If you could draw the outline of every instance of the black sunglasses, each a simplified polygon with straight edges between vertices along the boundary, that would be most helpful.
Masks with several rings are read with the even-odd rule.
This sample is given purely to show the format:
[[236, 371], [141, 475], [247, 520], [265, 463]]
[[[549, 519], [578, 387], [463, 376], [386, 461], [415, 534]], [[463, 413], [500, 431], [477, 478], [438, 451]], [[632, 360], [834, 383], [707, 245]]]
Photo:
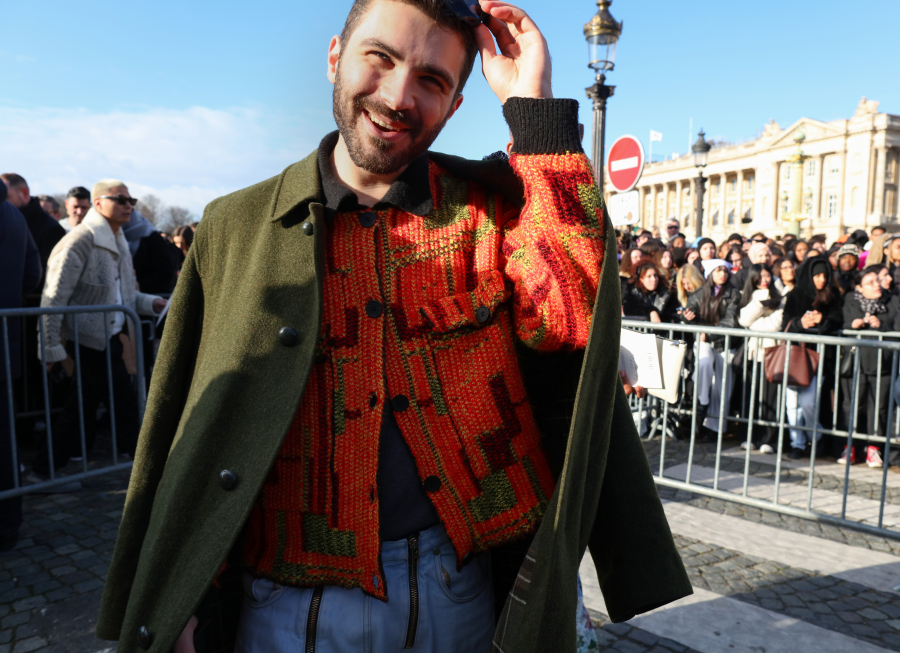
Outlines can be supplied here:
[[490, 15], [483, 11], [477, 1], [471, 5], [467, 5], [465, 0], [445, 0], [446, 6], [452, 11], [461, 19], [473, 27], [477, 27], [479, 23], [489, 24]]
[[108, 195], [100, 196], [100, 199], [109, 199], [114, 201], [120, 205], [130, 204], [133, 208], [137, 203], [139, 199], [120, 194], [119, 195], [113, 196]]

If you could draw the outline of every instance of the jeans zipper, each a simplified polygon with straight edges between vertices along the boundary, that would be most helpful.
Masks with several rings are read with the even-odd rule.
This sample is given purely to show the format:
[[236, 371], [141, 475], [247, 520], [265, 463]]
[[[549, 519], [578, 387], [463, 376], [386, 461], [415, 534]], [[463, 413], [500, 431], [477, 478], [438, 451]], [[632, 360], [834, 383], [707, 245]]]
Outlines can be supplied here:
[[311, 601], [309, 609], [306, 630], [306, 638], [305, 653], [315, 653], [317, 632], [317, 625], [322, 598], [324, 590], [324, 586], [320, 586], [315, 588]]
[[410, 596], [410, 602], [409, 621], [405, 646], [404, 649], [409, 649], [413, 648], [415, 642], [417, 630], [419, 609], [419, 596], [417, 572], [419, 553], [417, 536], [409, 536], [408, 541], [409, 588]]

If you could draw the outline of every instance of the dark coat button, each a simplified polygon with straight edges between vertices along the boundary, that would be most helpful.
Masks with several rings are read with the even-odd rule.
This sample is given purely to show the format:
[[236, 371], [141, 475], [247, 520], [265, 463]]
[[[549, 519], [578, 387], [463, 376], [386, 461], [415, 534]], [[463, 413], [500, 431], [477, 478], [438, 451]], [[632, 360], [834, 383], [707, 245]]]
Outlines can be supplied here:
[[432, 493], [436, 492], [440, 489], [442, 484], [440, 478], [436, 476], [428, 476], [424, 481], [423, 485], [426, 492]]
[[383, 305], [379, 301], [375, 300], [370, 300], [366, 305], [365, 309], [367, 315], [371, 318], [377, 318], [381, 316], [383, 312]]
[[364, 227], [369, 228], [375, 225], [377, 221], [377, 215], [372, 212], [364, 212], [359, 215], [359, 221], [360, 225]]
[[373, 409], [377, 406], [378, 402], [378, 398], [377, 394], [373, 392], [373, 393], [370, 394], [369, 403], [370, 408]]
[[478, 322], [480, 323], [484, 323], [490, 319], [491, 315], [490, 309], [485, 306], [480, 306], [476, 311], [475, 315]]
[[238, 478], [232, 470], [226, 469], [220, 472], [219, 477], [219, 483], [224, 490], [229, 491], [235, 488], [238, 482]]
[[150, 648], [152, 641], [152, 637], [149, 631], [146, 626], [141, 626], [139, 630], [138, 637], [138, 644], [142, 649], [147, 650]]
[[313, 223], [307, 221], [302, 224], [302, 229], [305, 235], [310, 236], [314, 234], [315, 229]]
[[391, 404], [394, 411], [399, 412], [403, 412], [407, 410], [410, 406], [410, 402], [407, 396], [400, 394], [392, 398]]
[[297, 331], [293, 328], [289, 327], [283, 327], [279, 330], [278, 337], [281, 344], [288, 347], [292, 347], [297, 344], [299, 339]]

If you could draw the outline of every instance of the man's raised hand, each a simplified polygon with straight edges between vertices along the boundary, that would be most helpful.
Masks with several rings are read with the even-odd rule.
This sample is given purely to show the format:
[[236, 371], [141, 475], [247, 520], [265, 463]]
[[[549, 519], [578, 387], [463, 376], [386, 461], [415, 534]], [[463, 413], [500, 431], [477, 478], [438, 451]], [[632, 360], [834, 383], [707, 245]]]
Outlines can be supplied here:
[[491, 16], [488, 27], [480, 25], [476, 28], [475, 35], [483, 63], [483, 73], [490, 86], [503, 104], [511, 97], [540, 98], [552, 98], [551, 75], [551, 61], [547, 43], [537, 26], [523, 10], [509, 3], [496, 0], [480, 0], [481, 8]]

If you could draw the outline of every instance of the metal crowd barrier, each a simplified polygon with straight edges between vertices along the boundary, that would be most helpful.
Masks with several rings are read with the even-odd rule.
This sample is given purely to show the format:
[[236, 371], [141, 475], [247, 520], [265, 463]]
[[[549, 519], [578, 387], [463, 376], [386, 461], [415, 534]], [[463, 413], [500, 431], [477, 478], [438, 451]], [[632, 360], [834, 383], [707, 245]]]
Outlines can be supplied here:
[[[79, 344], [78, 315], [88, 313], [103, 313], [106, 342], [110, 341], [109, 322], [104, 316], [116, 312], [124, 313], [134, 331], [136, 375], [132, 377], [137, 396], [139, 422], [143, 419], [146, 400], [146, 385], [144, 373], [143, 334], [141, 319], [132, 308], [121, 305], [96, 305], [53, 308], [28, 308], [0, 310], [0, 343], [4, 356], [3, 378], [6, 383], [9, 418], [11, 460], [0, 460], [0, 464], [13, 466], [13, 488], [0, 492], [0, 500], [130, 468], [133, 461], [119, 462], [115, 417], [114, 392], [112, 377], [112, 362], [110, 348], [106, 346], [106, 365], [108, 384], [108, 393], [104, 401], [110, 417], [112, 446], [112, 459], [109, 465], [90, 460], [86, 445], [81, 360]], [[15, 408], [9, 341], [9, 320], [37, 315], [39, 346], [41, 361], [45, 361], [45, 326], [42, 317], [49, 315], [74, 315], [73, 324], [74, 368], [72, 376], [77, 389], [82, 472], [59, 477], [54, 468], [50, 388], [47, 366], [40, 364], [43, 390], [43, 416], [46, 423], [46, 440], [50, 479], [42, 483], [23, 484], [20, 472], [20, 458], [16, 433], [16, 421], [24, 417], [35, 416], [33, 412], [16, 413]], [[36, 337], [34, 333], [29, 333], [22, 329], [20, 339], [23, 358], [25, 350], [24, 339]]]
[[[659, 436], [658, 467], [654, 472], [656, 484], [799, 517], [850, 528], [900, 540], [900, 474], [887, 475], [891, 448], [900, 446], [894, 389], [898, 375], [900, 332], [844, 331], [838, 336], [821, 336], [630, 320], [625, 318], [622, 326], [676, 340], [694, 340], [692, 364], [681, 371], [678, 403], [671, 404], [651, 396], [630, 399], [643, 437], [652, 442]], [[776, 420], [760, 420], [758, 406], [763, 396], [764, 366], [758, 354], [750, 355], [748, 344], [754, 339], [758, 350], [765, 341], [805, 343], [819, 353], [819, 364], [810, 385], [815, 387], [814, 423], [801, 423], [799, 404], [793, 426], [786, 423], [789, 386], [787, 373], [777, 387]], [[731, 399], [721, 391], [717, 407], [710, 404], [706, 417], [716, 419], [714, 462], [706, 465], [709, 450], [698, 443], [698, 345], [701, 334], [724, 336], [725, 362], [720, 386], [728, 387], [728, 376], [740, 374], [743, 380], [741, 396]], [[865, 467], [865, 456], [854, 465], [838, 465], [821, 452], [825, 436], [839, 438], [851, 450], [855, 442], [882, 447], [883, 468], [877, 471]], [[861, 354], [866, 350], [878, 352], [875, 380], [874, 434], [858, 426], [860, 409], [867, 401], [860, 396]], [[728, 423], [744, 425], [746, 436], [735, 442], [752, 442], [755, 428], [777, 427], [774, 456], [755, 452], [752, 448], [725, 447]], [[809, 458], [783, 465], [786, 430], [802, 431], [811, 445]], [[744, 353], [740, 367], [729, 364], [727, 353], [743, 341]], [[823, 400], [831, 405], [833, 416], [830, 429], [819, 425]], [[849, 381], [851, 411], [841, 416], [843, 380]], [[888, 382], [886, 425], [880, 421], [882, 386]], [[690, 422], [684, 442], [677, 441], [677, 433], [687, 429], [673, 427], [672, 420]], [[785, 369], [789, 369], [791, 348], [787, 347]], [[829, 349], [835, 353], [833, 362], [825, 355]]]

